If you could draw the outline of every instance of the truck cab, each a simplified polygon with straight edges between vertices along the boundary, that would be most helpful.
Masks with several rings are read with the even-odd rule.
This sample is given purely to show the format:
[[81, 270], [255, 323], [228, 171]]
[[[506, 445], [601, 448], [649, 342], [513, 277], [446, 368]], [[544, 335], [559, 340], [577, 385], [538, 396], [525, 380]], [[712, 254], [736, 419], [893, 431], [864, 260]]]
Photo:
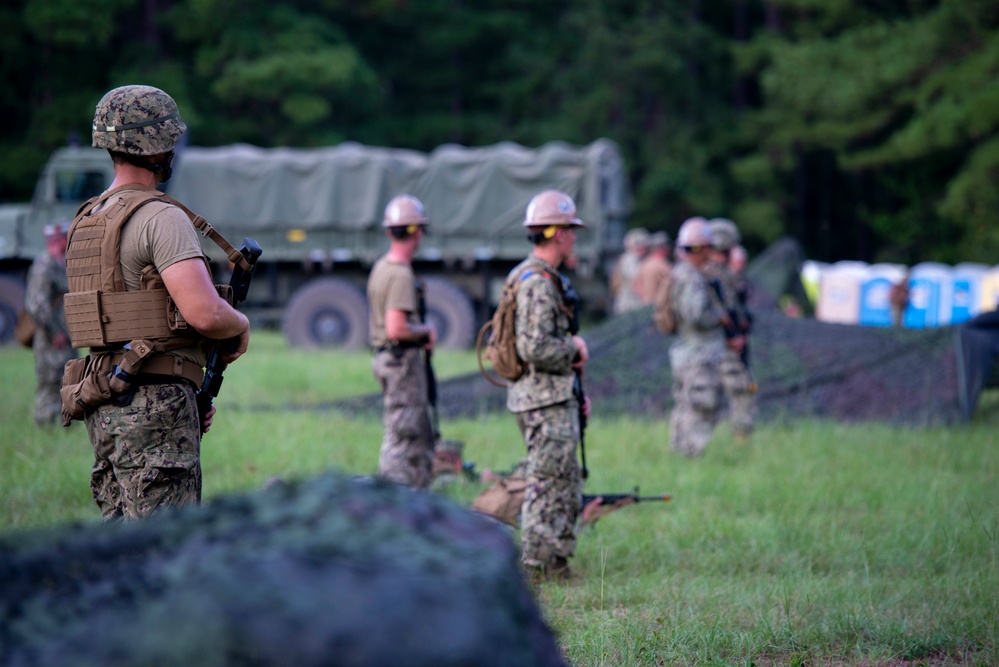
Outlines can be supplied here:
[[25, 278], [27, 271], [35, 257], [44, 250], [45, 244], [42, 232], [44, 226], [51, 223], [69, 222], [84, 201], [104, 191], [112, 181], [113, 171], [111, 160], [106, 151], [87, 147], [67, 147], [56, 150], [39, 175], [32, 201], [28, 204], [11, 204], [0, 207], [0, 345], [11, 341], [18, 314], [23, 307]]

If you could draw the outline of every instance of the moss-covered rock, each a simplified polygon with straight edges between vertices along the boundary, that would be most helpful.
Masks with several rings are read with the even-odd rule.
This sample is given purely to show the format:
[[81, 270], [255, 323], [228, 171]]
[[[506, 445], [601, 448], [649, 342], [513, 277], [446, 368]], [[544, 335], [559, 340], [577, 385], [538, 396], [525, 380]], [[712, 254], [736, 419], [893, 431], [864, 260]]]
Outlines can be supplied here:
[[145, 521], [127, 524], [72, 526], [52, 530], [0, 536], [0, 655], [5, 665], [115, 666], [270, 665], [320, 666], [563, 665], [554, 640], [520, 574], [516, 548], [505, 529], [436, 495], [415, 492], [377, 480], [349, 478], [331, 473], [307, 482], [275, 485], [255, 493], [222, 498], [198, 508], [165, 511]]

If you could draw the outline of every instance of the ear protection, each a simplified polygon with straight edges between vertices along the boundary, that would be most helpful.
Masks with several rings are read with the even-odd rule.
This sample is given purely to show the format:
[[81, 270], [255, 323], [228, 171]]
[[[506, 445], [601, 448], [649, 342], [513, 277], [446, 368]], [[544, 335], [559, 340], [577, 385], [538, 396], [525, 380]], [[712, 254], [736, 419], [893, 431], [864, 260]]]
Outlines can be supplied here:
[[413, 223], [415, 224], [410, 224], [404, 227], [390, 227], [389, 231], [392, 237], [396, 239], [401, 240], [415, 234], [421, 225]]

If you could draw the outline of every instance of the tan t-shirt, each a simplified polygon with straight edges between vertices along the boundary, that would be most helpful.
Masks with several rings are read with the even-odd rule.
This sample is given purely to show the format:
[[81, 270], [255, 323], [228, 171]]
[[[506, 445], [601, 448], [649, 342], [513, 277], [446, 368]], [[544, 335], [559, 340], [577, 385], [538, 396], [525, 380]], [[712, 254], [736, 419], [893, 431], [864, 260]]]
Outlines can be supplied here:
[[416, 278], [412, 268], [409, 264], [392, 262], [383, 257], [376, 262], [370, 273], [367, 286], [370, 316], [369, 341], [374, 349], [390, 344], [385, 330], [386, 314], [387, 309], [397, 309], [406, 312], [408, 321], [412, 324], [418, 324], [418, 301], [416, 291]]
[[[152, 263], [160, 273], [169, 266], [186, 259], [200, 258], [204, 255], [197, 232], [188, 216], [180, 209], [164, 202], [152, 202], [139, 208], [122, 228], [120, 261], [127, 291], [140, 290], [142, 270]], [[173, 353], [203, 366], [206, 361], [206, 354], [200, 344], [178, 350]]]
[[634, 291], [643, 304], [650, 304], [654, 302], [662, 285], [668, 277], [671, 269], [670, 263], [664, 258], [657, 256], [647, 256], [640, 264], [632, 286]]
[[165, 203], [155, 202], [142, 206], [121, 229], [121, 264], [126, 288], [130, 291], [140, 289], [142, 270], [151, 264], [161, 273], [170, 266], [183, 260], [202, 257], [203, 253], [197, 231], [186, 214], [181, 209]]

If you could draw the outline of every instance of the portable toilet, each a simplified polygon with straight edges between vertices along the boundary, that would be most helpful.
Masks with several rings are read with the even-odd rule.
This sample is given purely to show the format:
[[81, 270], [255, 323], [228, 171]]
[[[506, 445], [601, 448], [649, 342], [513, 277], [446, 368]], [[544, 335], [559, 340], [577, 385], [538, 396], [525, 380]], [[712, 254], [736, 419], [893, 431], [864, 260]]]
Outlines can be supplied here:
[[819, 295], [819, 284], [822, 273], [828, 268], [829, 264], [812, 260], [805, 260], [802, 264], [800, 275], [800, 279], [813, 310], [817, 310]]
[[861, 285], [860, 298], [859, 324], [871, 326], [889, 326], [893, 324], [890, 298], [891, 286], [906, 278], [907, 267], [898, 264], [878, 263], [870, 266]]
[[958, 324], [973, 318], [981, 312], [981, 300], [980, 295], [982, 278], [990, 268], [986, 264], [967, 262], [956, 264], [951, 273], [952, 292], [950, 324]]
[[949, 323], [950, 315], [950, 278], [951, 268], [944, 264], [932, 262], [923, 262], [911, 268], [909, 283], [909, 302], [904, 315], [903, 322], [906, 327], [915, 328], [933, 327]]
[[859, 320], [861, 286], [869, 266], [865, 262], [849, 261], [839, 261], [830, 265], [822, 272], [819, 285], [819, 298], [816, 310], [816, 319], [827, 322], [847, 324], [857, 324]]
[[987, 269], [980, 279], [979, 287], [980, 291], [979, 296], [979, 312], [984, 312], [993, 311], [999, 309], [999, 265]]

